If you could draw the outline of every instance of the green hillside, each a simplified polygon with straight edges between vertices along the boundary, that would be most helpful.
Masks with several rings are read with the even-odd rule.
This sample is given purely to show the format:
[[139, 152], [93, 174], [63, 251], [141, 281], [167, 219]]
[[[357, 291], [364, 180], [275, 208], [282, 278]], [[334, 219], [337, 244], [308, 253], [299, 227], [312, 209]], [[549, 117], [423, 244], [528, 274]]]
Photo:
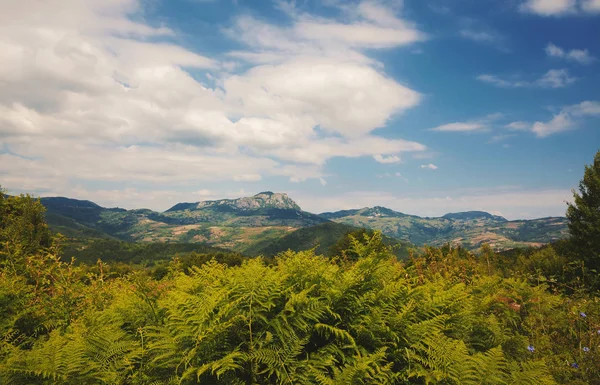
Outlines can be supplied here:
[[387, 236], [410, 242], [416, 245], [442, 245], [448, 242], [460, 244], [469, 248], [476, 248], [485, 243], [489, 244], [498, 249], [507, 249], [519, 247], [537, 246], [565, 238], [568, 232], [566, 218], [561, 217], [526, 220], [509, 221], [502, 217], [479, 211], [446, 214], [442, 217], [434, 218], [426, 218], [405, 214], [380, 207], [348, 210], [321, 214], [321, 216], [336, 222], [357, 227], [363, 227], [381, 231]]
[[324, 218], [301, 210], [298, 205], [285, 194], [266, 192], [238, 199], [177, 204], [163, 213], [146, 209], [126, 210], [118, 208], [104, 208], [92, 202], [59, 197], [55, 198], [42, 198], [41, 202], [47, 209], [46, 217], [52, 229], [71, 238], [113, 238], [125, 241], [143, 242], [198, 243], [240, 251], [255, 243], [272, 241], [300, 228], [327, 222]]
[[[263, 241], [252, 245], [242, 251], [248, 255], [255, 255], [274, 256], [281, 252], [289, 250], [296, 251], [300, 251], [314, 249], [315, 254], [320, 255], [333, 256], [335, 251], [334, 246], [350, 233], [360, 231], [360, 229], [355, 227], [333, 222], [328, 222], [315, 226], [299, 229], [274, 241]], [[407, 243], [402, 243], [394, 238], [384, 237], [384, 243], [389, 246], [393, 246], [398, 257], [405, 258], [408, 256], [408, 247], [413, 246]]]
[[565, 238], [567, 234], [566, 218], [558, 218], [509, 221], [502, 217], [479, 211], [452, 213], [436, 218], [426, 218], [402, 213], [380, 206], [375, 207], [326, 213], [318, 215], [304, 211], [284, 193], [263, 192], [250, 197], [190, 203], [178, 203], [163, 213], [145, 209], [127, 210], [119, 208], [104, 208], [92, 202], [65, 198], [41, 198], [47, 209], [46, 217], [51, 228], [71, 238], [111, 238], [133, 242], [158, 243], [200, 243], [255, 255], [262, 254], [273, 254], [286, 249], [300, 250], [318, 246], [318, 252], [324, 252], [345, 230], [331, 222], [353, 228], [364, 228], [383, 231], [384, 236], [416, 245], [441, 245], [449, 242], [475, 249], [486, 243], [497, 249], [509, 249], [517, 247], [534, 247]]

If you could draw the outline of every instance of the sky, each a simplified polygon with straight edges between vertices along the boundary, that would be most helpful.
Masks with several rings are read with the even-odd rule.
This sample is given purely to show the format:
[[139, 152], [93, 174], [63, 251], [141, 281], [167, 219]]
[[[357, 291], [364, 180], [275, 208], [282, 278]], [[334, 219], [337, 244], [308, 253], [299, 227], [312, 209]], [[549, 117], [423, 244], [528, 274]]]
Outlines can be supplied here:
[[320, 212], [379, 205], [410, 214], [436, 216], [458, 211], [484, 210], [513, 220], [561, 215], [600, 144], [600, 0], [355, 0], [4, 0], [0, 2], [0, 185], [9, 192], [88, 199], [107, 207], [166, 209], [177, 203], [248, 196], [264, 191], [285, 192], [306, 211]]

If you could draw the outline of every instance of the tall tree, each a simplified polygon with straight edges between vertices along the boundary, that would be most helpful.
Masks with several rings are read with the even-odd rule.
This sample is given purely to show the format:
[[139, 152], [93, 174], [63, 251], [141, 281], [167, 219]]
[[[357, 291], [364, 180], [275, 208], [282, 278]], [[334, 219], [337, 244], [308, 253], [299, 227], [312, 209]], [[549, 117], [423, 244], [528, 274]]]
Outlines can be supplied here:
[[573, 191], [574, 199], [574, 203], [568, 203], [567, 216], [569, 220], [569, 228], [574, 245], [581, 257], [587, 264], [589, 268], [596, 269], [600, 268], [600, 150], [595, 155], [594, 161], [592, 165], [586, 165], [584, 175], [579, 185], [579, 192]]

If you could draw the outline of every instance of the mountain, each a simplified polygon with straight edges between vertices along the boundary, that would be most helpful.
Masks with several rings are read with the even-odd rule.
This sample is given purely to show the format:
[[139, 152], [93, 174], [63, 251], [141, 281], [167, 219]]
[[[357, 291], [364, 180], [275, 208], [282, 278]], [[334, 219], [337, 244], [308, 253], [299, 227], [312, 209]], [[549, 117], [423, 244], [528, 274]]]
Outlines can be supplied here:
[[372, 217], [390, 217], [397, 218], [410, 217], [419, 218], [419, 217], [406, 214], [399, 212], [380, 206], [376, 206], [371, 208], [367, 207], [361, 209], [345, 210], [338, 211], [334, 212], [326, 212], [319, 215], [323, 217], [332, 220], [351, 216]]
[[235, 199], [226, 199], [210, 201], [206, 201], [193, 203], [180, 203], [167, 210], [166, 212], [183, 211], [187, 210], [194, 211], [210, 208], [214, 208], [226, 210], [243, 211], [250, 211], [262, 209], [276, 209], [302, 211], [301, 209], [286, 193], [275, 193], [268, 191], [259, 193], [251, 197], [246, 197]]
[[[271, 253], [277, 250], [308, 248], [320, 245], [321, 249], [330, 244], [350, 228], [365, 228], [379, 230], [388, 237], [420, 246], [425, 244], [440, 245], [447, 242], [460, 243], [469, 248], [477, 248], [483, 243], [488, 243], [499, 249], [539, 245], [567, 237], [566, 218], [545, 218], [530, 220], [509, 221], [503, 217], [480, 211], [451, 213], [435, 218], [425, 218], [396, 211], [379, 206], [325, 213], [318, 215], [304, 211], [286, 194], [267, 191], [248, 197], [177, 204], [162, 213], [146, 209], [127, 210], [120, 208], [105, 208], [89, 201], [58, 197], [40, 199], [47, 209], [47, 221], [53, 229], [73, 238], [111, 238], [120, 240], [141, 242], [200, 243], [246, 253], [250, 255]], [[333, 224], [350, 226], [343, 228]]]
[[202, 243], [239, 251], [256, 242], [275, 240], [299, 228], [308, 227], [329, 221], [319, 216], [303, 211], [287, 194], [268, 192], [263, 192], [250, 197], [190, 203], [180, 203], [161, 213], [146, 209], [127, 210], [119, 208], [104, 208], [92, 202], [60, 197], [42, 198], [41, 202], [47, 209], [46, 217], [50, 226], [56, 231], [73, 238], [78, 237], [97, 238], [110, 237], [126, 241], [153, 242], [177, 242]]
[[503, 217], [480, 211], [473, 211], [454, 213], [450, 213], [438, 218], [426, 218], [405, 214], [381, 207], [376, 207], [324, 213], [320, 215], [335, 222], [352, 226], [380, 230], [386, 235], [401, 240], [408, 241], [416, 245], [441, 245], [448, 242], [460, 243], [469, 248], [476, 248], [485, 242], [495, 247], [501, 249], [529, 246], [536, 246], [565, 238], [568, 234], [566, 218], [560, 217], [525, 220], [509, 221]]

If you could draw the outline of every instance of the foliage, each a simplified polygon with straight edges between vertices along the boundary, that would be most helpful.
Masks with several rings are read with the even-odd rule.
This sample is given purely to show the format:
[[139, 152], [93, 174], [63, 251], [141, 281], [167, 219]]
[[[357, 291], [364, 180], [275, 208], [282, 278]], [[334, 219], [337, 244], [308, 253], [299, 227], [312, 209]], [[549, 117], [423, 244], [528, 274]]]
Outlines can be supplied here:
[[35, 199], [29, 195], [22, 195], [18, 197], [5, 196], [4, 192], [0, 187], [0, 264], [11, 267], [15, 269], [23, 265], [25, 258], [43, 248], [50, 246], [51, 242], [50, 232], [44, 218], [44, 207]]
[[152, 265], [162, 261], [168, 261], [175, 255], [185, 255], [193, 253], [216, 255], [230, 254], [233, 256], [242, 257], [239, 253], [202, 244], [186, 243], [139, 243], [127, 242], [106, 238], [100, 239], [90, 239], [84, 240], [78, 239], [70, 240], [65, 247], [64, 254], [67, 258], [74, 257], [79, 261], [87, 263], [94, 263], [99, 259], [106, 261], [122, 262], [126, 263]]
[[600, 384], [600, 299], [585, 290], [585, 284], [565, 295], [567, 279], [584, 281], [585, 276], [567, 275], [558, 268], [565, 258], [552, 248], [533, 251], [529, 258], [515, 254], [511, 264], [487, 246], [478, 254], [450, 245], [413, 252], [408, 261], [398, 260], [379, 232], [362, 232], [340, 244], [337, 257], [330, 258], [308, 251], [280, 253], [274, 260], [235, 258], [232, 254], [193, 253], [177, 256], [160, 274], [121, 263], [76, 264], [62, 261], [58, 240], [50, 238], [46, 244], [31, 234], [27, 213], [41, 209], [26, 196], [14, 198], [13, 207], [32, 204], [28, 210], [11, 210], [11, 223], [24, 223], [25, 236], [9, 238], [22, 257], [0, 267], [0, 384], [107, 384], [130, 385], [169, 384], [489, 384]]
[[586, 263], [589, 268], [599, 270], [600, 268], [600, 151], [598, 151], [595, 156], [593, 164], [585, 167], [584, 175], [579, 185], [579, 192], [573, 191], [574, 203], [568, 203], [567, 216], [569, 223], [569, 230], [573, 240], [573, 244]]

